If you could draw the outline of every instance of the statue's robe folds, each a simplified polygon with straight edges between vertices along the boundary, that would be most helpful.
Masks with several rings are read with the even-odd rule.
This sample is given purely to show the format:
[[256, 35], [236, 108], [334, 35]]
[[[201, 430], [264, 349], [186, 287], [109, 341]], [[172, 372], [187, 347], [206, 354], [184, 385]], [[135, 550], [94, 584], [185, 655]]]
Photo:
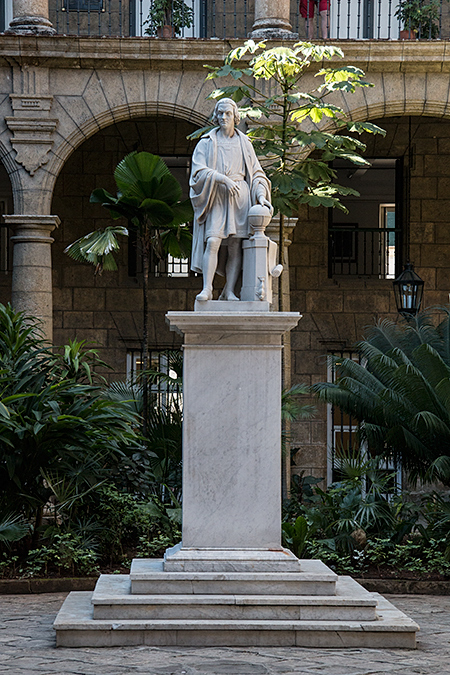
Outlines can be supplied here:
[[[218, 150], [218, 127], [202, 137], [193, 152], [190, 185], [190, 196], [194, 211], [193, 241], [191, 263], [191, 270], [202, 273], [203, 255], [207, 236], [217, 236], [225, 240], [228, 236], [248, 237], [247, 212], [251, 205], [258, 203], [258, 199], [262, 194], [269, 202], [271, 195], [271, 184], [261, 167], [251, 143], [245, 134], [236, 129], [235, 133], [239, 141], [238, 149], [241, 153], [232, 167], [221, 167], [223, 160]], [[240, 180], [240, 172], [246, 184], [245, 190], [241, 189], [236, 197], [231, 196], [225, 186], [216, 180], [222, 174], [228, 175], [232, 180]], [[241, 167], [237, 176], [236, 166]], [[244, 220], [244, 232], [242, 220]]]

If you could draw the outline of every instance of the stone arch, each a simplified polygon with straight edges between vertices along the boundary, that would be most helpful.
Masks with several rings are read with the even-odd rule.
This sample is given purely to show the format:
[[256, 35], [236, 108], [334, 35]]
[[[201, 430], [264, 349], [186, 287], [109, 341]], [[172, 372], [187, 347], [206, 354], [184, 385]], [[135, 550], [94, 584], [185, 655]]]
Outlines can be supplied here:
[[375, 87], [360, 89], [356, 94], [341, 98], [340, 103], [354, 121], [363, 121], [386, 117], [407, 116], [450, 117], [450, 89], [448, 77], [441, 73], [420, 72], [416, 73], [368, 73], [367, 79], [373, 83]]
[[19, 213], [21, 212], [21, 203], [24, 187], [23, 187], [21, 171], [19, 166], [15, 160], [15, 151], [7, 148], [4, 143], [0, 141], [0, 161], [8, 175], [11, 187], [13, 202], [15, 203], [10, 205], [10, 210], [14, 209], [14, 212]]
[[124, 121], [162, 116], [171, 117], [190, 122], [199, 127], [206, 125], [208, 120], [207, 116], [183, 106], [168, 102], [141, 102], [133, 104], [124, 105], [106, 110], [90, 119], [78, 127], [54, 150], [53, 155], [46, 167], [46, 175], [43, 186], [49, 200], [48, 207], [49, 209], [55, 184], [59, 174], [66, 161], [77, 148], [84, 142], [101, 130], [111, 125]]

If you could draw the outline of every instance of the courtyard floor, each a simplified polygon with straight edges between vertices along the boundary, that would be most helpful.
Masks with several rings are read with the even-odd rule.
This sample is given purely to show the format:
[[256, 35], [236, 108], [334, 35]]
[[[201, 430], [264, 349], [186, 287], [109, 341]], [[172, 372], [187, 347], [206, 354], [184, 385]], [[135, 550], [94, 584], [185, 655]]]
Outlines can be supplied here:
[[66, 595], [66, 593], [53, 594], [0, 596], [0, 674], [17, 675], [129, 675], [139, 674], [152, 675], [348, 675], [438, 675], [450, 674], [450, 596], [400, 595], [387, 596], [395, 605], [420, 624], [421, 630], [418, 637], [418, 649], [414, 651], [402, 650], [374, 650], [370, 649], [326, 650], [295, 648], [204, 648], [145, 647], [56, 649], [52, 623]]

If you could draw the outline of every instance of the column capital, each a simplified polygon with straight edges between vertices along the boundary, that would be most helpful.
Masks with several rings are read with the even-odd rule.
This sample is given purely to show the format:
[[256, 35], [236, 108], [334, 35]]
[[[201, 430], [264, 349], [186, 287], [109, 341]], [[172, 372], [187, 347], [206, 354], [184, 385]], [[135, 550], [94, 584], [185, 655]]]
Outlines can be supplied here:
[[56, 215], [42, 215], [15, 214], [11, 215], [3, 215], [3, 222], [14, 229], [14, 234], [10, 237], [14, 243], [23, 242], [46, 243], [52, 244], [53, 240], [50, 234], [60, 223], [60, 218]]

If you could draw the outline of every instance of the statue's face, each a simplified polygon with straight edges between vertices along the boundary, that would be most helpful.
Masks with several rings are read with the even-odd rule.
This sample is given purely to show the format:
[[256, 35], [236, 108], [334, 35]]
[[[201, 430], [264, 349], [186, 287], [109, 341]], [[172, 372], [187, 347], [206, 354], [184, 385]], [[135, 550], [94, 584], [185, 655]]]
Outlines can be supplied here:
[[219, 103], [216, 114], [219, 126], [223, 130], [228, 132], [234, 129], [234, 111], [232, 106], [228, 103]]

